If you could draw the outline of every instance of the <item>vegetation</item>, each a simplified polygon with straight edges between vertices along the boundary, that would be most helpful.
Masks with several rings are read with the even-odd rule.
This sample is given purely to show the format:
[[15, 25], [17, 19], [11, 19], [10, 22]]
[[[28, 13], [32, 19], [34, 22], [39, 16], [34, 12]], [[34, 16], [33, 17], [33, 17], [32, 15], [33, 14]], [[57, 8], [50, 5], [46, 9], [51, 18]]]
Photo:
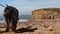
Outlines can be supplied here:
[[51, 11], [55, 11], [59, 13], [60, 13], [60, 8], [43, 8], [38, 10], [42, 10]]

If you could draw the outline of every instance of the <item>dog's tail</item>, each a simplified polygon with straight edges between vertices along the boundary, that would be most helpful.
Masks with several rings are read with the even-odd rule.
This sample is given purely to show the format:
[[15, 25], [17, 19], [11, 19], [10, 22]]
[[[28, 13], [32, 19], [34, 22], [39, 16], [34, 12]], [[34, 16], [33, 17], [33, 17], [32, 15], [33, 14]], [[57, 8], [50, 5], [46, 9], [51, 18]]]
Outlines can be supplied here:
[[6, 6], [2, 5], [1, 3], [0, 6], [5, 7], [9, 6], [6, 4]]
[[4, 5], [0, 4], [0, 6], [5, 7]]

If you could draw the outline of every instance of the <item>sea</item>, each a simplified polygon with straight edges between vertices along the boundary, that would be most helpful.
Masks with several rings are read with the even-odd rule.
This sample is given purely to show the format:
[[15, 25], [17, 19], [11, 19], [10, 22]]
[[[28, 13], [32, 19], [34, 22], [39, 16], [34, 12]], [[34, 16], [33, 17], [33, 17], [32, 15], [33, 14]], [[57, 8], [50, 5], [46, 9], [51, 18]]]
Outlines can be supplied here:
[[[19, 22], [27, 21], [32, 18], [32, 15], [20, 15], [19, 18]], [[0, 23], [3, 22], [5, 22], [4, 18], [1, 14], [0, 16]]]
[[[28, 19], [19, 19], [19, 22], [23, 22], [28, 21]], [[6, 21], [4, 20], [0, 20], [0, 23], [4, 23]]]

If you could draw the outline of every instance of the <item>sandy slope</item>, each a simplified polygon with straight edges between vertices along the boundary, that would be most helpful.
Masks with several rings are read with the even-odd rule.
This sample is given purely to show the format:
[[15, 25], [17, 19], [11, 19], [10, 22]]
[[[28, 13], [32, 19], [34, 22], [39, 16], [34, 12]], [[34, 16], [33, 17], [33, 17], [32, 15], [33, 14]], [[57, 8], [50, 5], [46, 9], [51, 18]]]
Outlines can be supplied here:
[[15, 33], [11, 31], [11, 30], [10, 28], [10, 32], [1, 33], [4, 34], [60, 34], [60, 19], [41, 19], [43, 20], [39, 19], [35, 19], [33, 20], [34, 19], [24, 22], [19, 22], [17, 25], [17, 30], [23, 28], [32, 29], [37, 28], [37, 29], [33, 31], [35, 32], [29, 32], [29, 31], [22, 33]]

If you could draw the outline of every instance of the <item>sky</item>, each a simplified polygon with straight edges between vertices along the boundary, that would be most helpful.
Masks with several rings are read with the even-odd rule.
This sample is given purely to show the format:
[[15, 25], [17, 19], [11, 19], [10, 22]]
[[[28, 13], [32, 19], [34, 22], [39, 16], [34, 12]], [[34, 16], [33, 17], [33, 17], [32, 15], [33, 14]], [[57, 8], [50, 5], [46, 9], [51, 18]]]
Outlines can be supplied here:
[[[4, 4], [7, 4], [11, 6], [13, 6], [17, 8], [19, 12], [19, 15], [31, 15], [32, 11], [35, 10], [43, 8], [60, 8], [60, 0], [0, 0], [0, 4], [1, 4], [5, 6], [7, 6]], [[3, 14], [3, 10], [4, 12], [5, 7], [0, 6], [0, 14], [4, 15]]]

